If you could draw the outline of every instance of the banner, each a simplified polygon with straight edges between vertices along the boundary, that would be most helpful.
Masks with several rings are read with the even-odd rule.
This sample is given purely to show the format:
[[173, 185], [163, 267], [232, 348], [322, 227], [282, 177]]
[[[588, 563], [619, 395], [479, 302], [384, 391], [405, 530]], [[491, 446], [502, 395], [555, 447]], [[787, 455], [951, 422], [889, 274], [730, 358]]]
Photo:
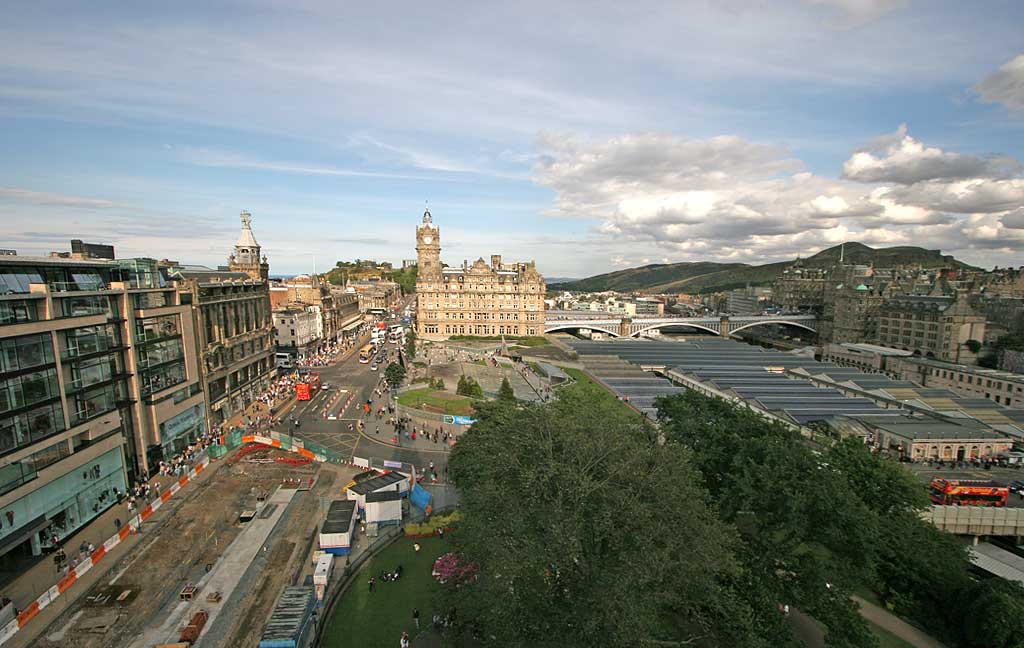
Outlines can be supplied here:
[[471, 417], [465, 416], [459, 416], [445, 415], [443, 419], [445, 423], [457, 425], [471, 425], [475, 423], [475, 419]]

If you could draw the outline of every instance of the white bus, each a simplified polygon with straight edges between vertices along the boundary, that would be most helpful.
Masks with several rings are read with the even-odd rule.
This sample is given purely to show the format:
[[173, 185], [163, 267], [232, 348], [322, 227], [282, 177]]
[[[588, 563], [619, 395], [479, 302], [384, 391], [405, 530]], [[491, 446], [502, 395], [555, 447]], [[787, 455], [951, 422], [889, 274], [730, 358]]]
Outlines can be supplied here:
[[404, 336], [404, 331], [402, 325], [392, 325], [389, 330], [389, 341], [392, 343], [399, 343]]

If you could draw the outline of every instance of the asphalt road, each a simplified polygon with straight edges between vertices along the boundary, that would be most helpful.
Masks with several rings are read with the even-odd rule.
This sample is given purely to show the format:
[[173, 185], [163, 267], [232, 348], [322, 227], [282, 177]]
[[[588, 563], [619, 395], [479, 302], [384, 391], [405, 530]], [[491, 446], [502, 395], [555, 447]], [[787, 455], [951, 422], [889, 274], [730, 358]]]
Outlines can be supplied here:
[[[310, 401], [298, 403], [283, 419], [286, 424], [291, 416], [298, 418], [300, 425], [298, 429], [289, 427], [296, 435], [322, 445], [344, 456], [371, 456], [387, 460], [400, 461], [420, 466], [437, 459], [437, 455], [394, 446], [373, 440], [372, 434], [365, 436], [349, 429], [349, 425], [359, 420], [362, 414], [361, 406], [369, 397], [374, 400], [373, 409], [385, 402], [373, 395], [373, 391], [381, 379], [387, 363], [397, 360], [398, 345], [389, 343], [385, 347], [388, 353], [388, 360], [376, 371], [372, 371], [369, 364], [359, 364], [357, 349], [344, 360], [332, 366], [318, 368], [322, 382], [331, 385], [328, 389], [319, 391]], [[380, 436], [390, 438], [390, 427], [381, 424]], [[337, 420], [329, 420], [323, 415], [326, 407], [328, 415], [335, 415]], [[373, 421], [366, 426], [372, 431], [376, 425]], [[333, 397], [334, 402], [327, 406]], [[403, 302], [402, 309], [408, 302]], [[368, 337], [360, 343], [368, 341]]]

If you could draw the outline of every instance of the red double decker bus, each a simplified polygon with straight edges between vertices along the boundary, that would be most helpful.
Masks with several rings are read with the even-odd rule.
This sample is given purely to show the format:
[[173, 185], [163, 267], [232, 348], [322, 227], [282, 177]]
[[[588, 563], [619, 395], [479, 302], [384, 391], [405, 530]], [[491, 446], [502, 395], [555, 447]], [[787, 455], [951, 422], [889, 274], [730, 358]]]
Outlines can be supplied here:
[[1009, 494], [1009, 488], [990, 480], [952, 480], [941, 478], [935, 478], [930, 482], [929, 495], [932, 502], [940, 505], [987, 506], [1001, 507], [1006, 505]]
[[320, 388], [320, 375], [315, 372], [310, 372], [301, 378], [296, 385], [296, 396], [299, 401], [309, 401]]

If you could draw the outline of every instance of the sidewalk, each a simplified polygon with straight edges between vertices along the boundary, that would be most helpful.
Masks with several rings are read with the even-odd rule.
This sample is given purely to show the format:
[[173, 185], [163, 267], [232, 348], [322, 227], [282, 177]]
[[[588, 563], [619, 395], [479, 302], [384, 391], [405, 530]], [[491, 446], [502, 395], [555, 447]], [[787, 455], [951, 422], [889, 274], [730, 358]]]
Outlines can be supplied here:
[[854, 601], [860, 606], [860, 614], [869, 621], [879, 626], [900, 638], [918, 648], [947, 648], [943, 644], [888, 611], [857, 596], [853, 596]]
[[[17, 648], [31, 645], [43, 631], [97, 583], [106, 580], [111, 572], [121, 567], [122, 560], [140, 545], [148, 543], [153, 532], [161, 527], [165, 521], [175, 513], [187, 496], [208, 480], [221, 466], [223, 462], [212, 462], [177, 495], [166, 501], [140, 528], [140, 532], [129, 535], [104, 556], [103, 560], [77, 579], [74, 584], [50, 605], [41, 611], [4, 646]], [[8, 585], [5, 592], [22, 611], [45, 591], [56, 584], [64, 574], [62, 569], [59, 573], [51, 557], [46, 557], [26, 571]], [[118, 530], [114, 523], [118, 518], [123, 525], [133, 516], [129, 514], [126, 501], [113, 506], [63, 542], [69, 560], [78, 556], [78, 548], [84, 541], [99, 547]], [[178, 478], [159, 476], [150, 481], [159, 483], [161, 492], [165, 492]]]

